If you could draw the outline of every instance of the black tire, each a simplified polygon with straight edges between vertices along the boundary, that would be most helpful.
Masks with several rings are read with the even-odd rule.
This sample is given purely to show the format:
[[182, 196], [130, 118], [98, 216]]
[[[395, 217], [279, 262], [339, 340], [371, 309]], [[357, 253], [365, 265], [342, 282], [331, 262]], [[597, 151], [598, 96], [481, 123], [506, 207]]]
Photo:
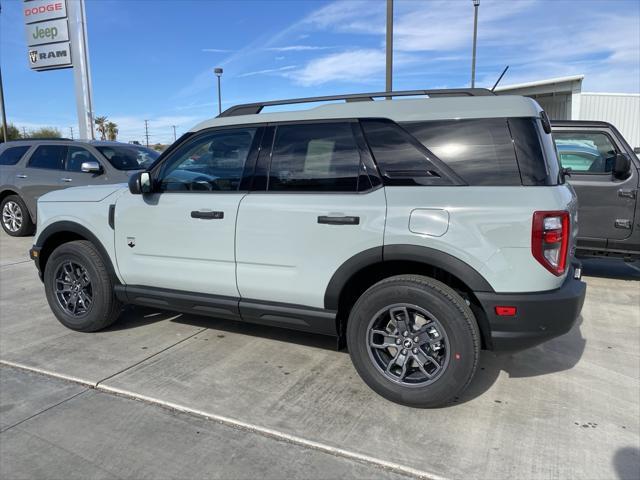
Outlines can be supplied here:
[[[113, 280], [100, 254], [91, 242], [82, 240], [65, 243], [55, 249], [47, 261], [44, 274], [44, 283], [46, 295], [49, 305], [54, 314], [61, 323], [70, 329], [83, 332], [94, 332], [108, 327], [118, 319], [122, 306], [115, 296]], [[79, 289], [76, 298], [81, 292], [85, 301], [88, 297], [91, 301], [87, 307], [84, 301], [76, 300], [77, 314], [73, 313], [63, 306], [59, 296], [58, 285], [62, 286], [66, 278], [71, 283], [78, 283], [73, 288]], [[65, 275], [65, 267], [69, 268], [74, 272], [69, 275]], [[62, 294], [65, 299], [72, 294], [68, 291]], [[86, 278], [85, 282], [80, 281], [80, 277]], [[82, 286], [86, 281], [90, 283], [86, 286]]]
[[27, 207], [23, 200], [17, 195], [9, 195], [4, 198], [0, 204], [0, 222], [4, 231], [11, 236], [17, 237], [30, 235], [34, 233], [35, 227]]
[[[463, 392], [472, 380], [478, 363], [480, 347], [480, 335], [475, 317], [466, 302], [450, 287], [432, 278], [414, 275], [401, 275], [388, 278], [372, 286], [358, 299], [349, 316], [346, 335], [348, 347], [352, 361], [359, 374], [369, 387], [388, 400], [411, 407], [428, 408], [443, 406], [451, 402]], [[379, 331], [378, 322], [393, 318], [394, 312], [405, 311], [406, 315], [399, 314], [401, 318], [408, 316], [414, 318], [414, 325], [421, 317], [403, 309], [398, 305], [411, 305], [426, 312], [433, 319], [423, 323], [422, 330], [429, 330], [429, 325], [436, 325], [436, 332], [423, 344], [416, 344], [403, 351], [408, 353], [399, 372], [395, 359], [386, 364], [394, 367], [391, 372], [384, 368], [384, 359], [399, 356], [407, 337], [403, 337], [398, 330], [403, 324], [395, 324], [394, 337], [370, 332], [370, 328]], [[435, 362], [422, 362], [422, 370], [418, 370], [418, 355], [411, 355], [422, 351], [412, 347], [424, 348], [428, 356], [441, 361], [439, 368]], [[382, 344], [386, 345], [401, 341], [400, 347], [382, 348]], [[391, 305], [395, 305], [390, 314], [384, 313]], [[407, 370], [414, 373], [400, 380]], [[408, 339], [419, 338], [410, 333]], [[377, 344], [376, 348], [370, 347], [370, 343]], [[432, 373], [432, 379], [425, 374]], [[393, 319], [388, 325], [394, 325]]]

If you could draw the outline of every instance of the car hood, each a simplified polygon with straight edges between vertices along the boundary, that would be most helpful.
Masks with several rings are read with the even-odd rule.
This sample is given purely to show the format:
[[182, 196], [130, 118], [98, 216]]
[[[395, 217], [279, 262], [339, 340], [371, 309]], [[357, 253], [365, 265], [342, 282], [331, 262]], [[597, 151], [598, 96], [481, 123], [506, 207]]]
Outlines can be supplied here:
[[127, 188], [126, 183], [118, 184], [95, 186], [85, 186], [73, 187], [61, 190], [52, 191], [40, 197], [37, 202], [99, 202], [113, 194]]

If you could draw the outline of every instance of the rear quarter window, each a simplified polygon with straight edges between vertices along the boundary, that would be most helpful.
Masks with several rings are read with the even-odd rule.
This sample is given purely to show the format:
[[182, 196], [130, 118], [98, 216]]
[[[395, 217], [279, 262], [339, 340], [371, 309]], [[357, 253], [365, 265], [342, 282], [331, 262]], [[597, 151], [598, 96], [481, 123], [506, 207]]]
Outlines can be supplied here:
[[27, 146], [9, 147], [0, 154], [0, 165], [16, 165], [27, 151], [31, 147]]
[[528, 186], [543, 186], [558, 185], [560, 181], [560, 166], [554, 142], [551, 135], [544, 132], [540, 119], [534, 118], [509, 118], [509, 125], [514, 142], [515, 149], [523, 185]]
[[503, 118], [492, 118], [488, 119], [473, 119], [415, 122], [405, 123], [401, 125], [447, 165], [469, 185], [481, 186], [520, 185], [521, 180], [507, 119]]

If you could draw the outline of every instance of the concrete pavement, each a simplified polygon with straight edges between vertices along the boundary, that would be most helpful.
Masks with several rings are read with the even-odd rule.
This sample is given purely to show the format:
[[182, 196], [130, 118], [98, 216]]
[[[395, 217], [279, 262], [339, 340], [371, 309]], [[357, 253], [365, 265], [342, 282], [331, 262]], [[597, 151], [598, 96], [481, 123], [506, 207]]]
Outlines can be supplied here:
[[[478, 374], [464, 397], [447, 409], [417, 410], [389, 403], [371, 392], [358, 377], [346, 353], [332, 350], [333, 342], [324, 337], [138, 308], [129, 309], [110, 330], [94, 334], [75, 333], [60, 326], [48, 309], [42, 287], [31, 262], [19, 263], [32, 241], [0, 236], [0, 360], [72, 379], [95, 388], [61, 404], [72, 410], [81, 401], [91, 404], [111, 392], [164, 405], [222, 422], [251, 436], [270, 436], [311, 453], [365, 461], [369, 467], [387, 465], [407, 474], [453, 478], [640, 478], [640, 270], [620, 263], [604, 260], [584, 262], [588, 293], [580, 324], [566, 335], [538, 347], [515, 354], [498, 356], [484, 351]], [[36, 394], [37, 400], [44, 408], [59, 397]], [[163, 454], [181, 462], [182, 450]], [[310, 476], [302, 469], [287, 476], [303, 477]], [[190, 476], [207, 476], [194, 470]], [[70, 417], [60, 416], [65, 425]], [[61, 395], [74, 395], [73, 389]]]

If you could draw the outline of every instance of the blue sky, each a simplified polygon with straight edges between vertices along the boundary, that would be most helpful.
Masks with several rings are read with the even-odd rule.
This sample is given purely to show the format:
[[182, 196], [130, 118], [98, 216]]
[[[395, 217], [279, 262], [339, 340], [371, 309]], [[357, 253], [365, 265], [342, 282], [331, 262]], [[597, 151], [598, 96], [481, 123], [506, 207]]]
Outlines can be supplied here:
[[[223, 108], [236, 103], [280, 98], [384, 90], [384, 52], [385, 0], [294, 1], [246, 0], [227, 1], [111, 0], [86, 0], [89, 44], [96, 115], [106, 115], [120, 125], [120, 140], [142, 140], [145, 118], [150, 120], [151, 141], [168, 142], [173, 138], [171, 125], [177, 125], [178, 136], [199, 121], [217, 114], [214, 66], [223, 66]], [[575, 74], [585, 74], [583, 91], [640, 93], [640, 0], [481, 0], [479, 19], [477, 86], [491, 86], [507, 63], [511, 67], [502, 84], [510, 84]], [[395, 0], [394, 90], [469, 86], [473, 12], [471, 0]], [[0, 0], [0, 55], [8, 120], [20, 127], [57, 126], [68, 136], [70, 125], [77, 129], [72, 70], [35, 73], [29, 69], [20, 0]]]

